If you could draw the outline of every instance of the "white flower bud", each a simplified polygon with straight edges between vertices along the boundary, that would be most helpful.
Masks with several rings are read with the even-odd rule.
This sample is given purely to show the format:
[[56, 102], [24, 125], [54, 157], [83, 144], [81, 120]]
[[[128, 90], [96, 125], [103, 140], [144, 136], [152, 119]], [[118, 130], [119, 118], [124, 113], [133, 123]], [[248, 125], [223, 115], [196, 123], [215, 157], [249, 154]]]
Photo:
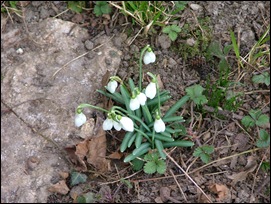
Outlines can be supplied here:
[[122, 117], [120, 120], [120, 124], [121, 124], [123, 129], [127, 131], [132, 132], [134, 131], [134, 124], [132, 120], [130, 118], [126, 117]]
[[106, 87], [106, 88], [109, 92], [114, 93], [118, 85], [117, 81], [113, 80], [110, 80], [107, 86]]
[[155, 54], [151, 51], [152, 52], [146, 51], [144, 56], [143, 59], [144, 64], [146, 64], [146, 65], [150, 63], [154, 63], [156, 59], [156, 58]]
[[165, 124], [161, 118], [157, 120], [158, 119], [155, 119], [154, 126], [154, 128], [155, 132], [159, 133], [160, 132], [164, 132], [165, 130]]
[[85, 115], [83, 115], [85, 114], [81, 112], [80, 114], [76, 113], [75, 118], [75, 126], [78, 127], [82, 126], [86, 121], [87, 119]]
[[156, 93], [156, 83], [152, 82], [150, 82], [146, 88], [145, 93], [145, 94], [148, 98], [153, 99], [155, 97]]

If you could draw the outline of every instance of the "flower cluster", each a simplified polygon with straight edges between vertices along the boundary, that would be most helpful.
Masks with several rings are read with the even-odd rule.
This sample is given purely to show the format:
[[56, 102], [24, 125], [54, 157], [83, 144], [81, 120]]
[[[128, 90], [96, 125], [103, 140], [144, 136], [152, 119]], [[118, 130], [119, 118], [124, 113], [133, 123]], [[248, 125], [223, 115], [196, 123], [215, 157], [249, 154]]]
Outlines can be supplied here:
[[127, 156], [124, 161], [127, 162], [132, 160], [139, 156], [147, 153], [151, 149], [157, 149], [162, 159], [165, 159], [166, 157], [163, 151], [164, 147], [169, 147], [175, 145], [183, 145], [182, 141], [175, 141], [171, 134], [182, 131], [182, 129], [177, 125], [177, 129], [174, 129], [175, 126], [170, 125], [166, 128], [165, 122], [178, 122], [184, 122], [183, 118], [180, 116], [172, 115], [188, 100], [188, 96], [180, 100], [162, 116], [161, 113], [161, 104], [167, 101], [170, 97], [169, 92], [165, 91], [160, 92], [157, 80], [157, 76], [149, 72], [146, 73], [150, 78], [150, 82], [146, 87], [142, 87], [142, 60], [146, 66], [147, 65], [155, 62], [156, 56], [148, 44], [142, 51], [140, 57], [140, 65], [138, 86], [137, 87], [131, 78], [126, 85], [118, 76], [111, 76], [108, 83], [105, 87], [105, 90], [98, 90], [98, 92], [114, 100], [119, 105], [114, 105], [109, 111], [102, 108], [88, 104], [80, 104], [77, 108], [75, 118], [75, 124], [78, 128], [85, 123], [87, 119], [83, 112], [83, 108], [87, 107], [97, 109], [108, 114], [102, 125], [103, 130], [108, 131], [114, 129], [118, 131], [122, 130], [127, 131], [123, 139], [120, 149], [121, 153], [133, 144], [137, 147], [134, 149], [133, 153]]

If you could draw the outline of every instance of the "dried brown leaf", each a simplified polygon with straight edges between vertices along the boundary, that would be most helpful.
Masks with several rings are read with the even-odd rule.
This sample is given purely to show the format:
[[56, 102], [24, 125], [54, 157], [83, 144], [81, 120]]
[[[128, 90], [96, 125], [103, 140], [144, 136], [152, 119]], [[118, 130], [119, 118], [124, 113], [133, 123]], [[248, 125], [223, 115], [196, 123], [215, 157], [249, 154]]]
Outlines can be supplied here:
[[164, 89], [164, 87], [163, 83], [159, 74], [157, 76], [157, 82], [160, 90]]
[[[105, 158], [106, 156], [106, 134], [101, 125], [100, 126], [97, 132], [97, 135], [93, 136], [94, 137], [90, 140], [89, 140], [87, 148], [88, 148], [87, 158], [87, 162], [90, 164], [91, 164], [101, 172], [105, 172], [109, 170], [110, 167], [109, 164], [110, 161]], [[96, 122], [96, 124], [99, 124], [100, 117], [97, 117]]]
[[120, 158], [124, 155], [118, 152], [114, 152], [108, 156], [108, 158], [113, 159], [122, 159]]
[[80, 132], [80, 137], [84, 139], [89, 138], [93, 135], [94, 128], [95, 126], [95, 122], [94, 118], [91, 118], [87, 120], [85, 124], [83, 124], [83, 125]]
[[234, 137], [233, 145], [234, 144], [235, 144], [232, 148], [234, 151], [238, 149], [239, 151], [243, 151], [247, 150], [247, 146], [249, 139], [247, 135], [242, 133], [240, 133], [235, 136], [237, 137]]
[[214, 193], [217, 194], [218, 197], [216, 199], [217, 201], [221, 201], [227, 198], [228, 197], [230, 192], [228, 188], [226, 187], [228, 186], [217, 184], [213, 184], [209, 185], [209, 190]]
[[245, 180], [248, 174], [249, 173], [253, 172], [256, 168], [257, 167], [257, 163], [254, 157], [253, 156], [249, 156], [247, 159], [247, 164], [244, 169], [245, 170], [238, 173], [233, 173], [232, 175], [228, 175], [227, 177], [233, 180], [232, 183], [232, 185], [235, 185], [237, 182]]
[[61, 177], [61, 178], [66, 179], [69, 177], [69, 173], [68, 172], [60, 171], [59, 174]]
[[66, 184], [65, 180], [62, 180], [57, 183], [53, 185], [48, 188], [48, 191], [61, 194], [64, 195], [66, 195], [69, 191], [70, 190]]
[[71, 162], [74, 164], [74, 168], [78, 171], [83, 171], [83, 172], [87, 171], [87, 168], [85, 163], [76, 153], [75, 155], [76, 150], [76, 146], [74, 145], [70, 147], [66, 147], [65, 149]]

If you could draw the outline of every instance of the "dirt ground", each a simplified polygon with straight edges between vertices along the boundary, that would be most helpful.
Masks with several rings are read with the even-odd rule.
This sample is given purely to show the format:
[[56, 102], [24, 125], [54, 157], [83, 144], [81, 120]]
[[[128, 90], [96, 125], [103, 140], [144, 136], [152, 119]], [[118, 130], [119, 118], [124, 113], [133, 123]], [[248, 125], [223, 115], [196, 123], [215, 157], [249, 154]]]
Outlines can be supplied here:
[[[270, 161], [269, 148], [257, 149], [255, 143], [258, 134], [256, 129], [248, 133], [242, 128], [240, 119], [251, 109], [261, 109], [264, 114], [269, 114], [270, 109], [269, 86], [253, 84], [250, 79], [254, 70], [244, 70], [241, 91], [248, 93], [242, 99], [243, 103], [234, 114], [222, 119], [211, 113], [205, 114], [203, 119], [201, 113], [189, 103], [183, 107], [181, 113], [187, 121], [185, 125], [195, 144], [192, 148], [172, 148], [167, 150], [171, 157], [166, 160], [167, 170], [164, 175], [157, 174], [149, 175], [142, 171], [136, 172], [127, 164], [123, 162], [124, 155], [119, 153], [119, 146], [124, 132], [107, 132], [99, 147], [94, 145], [94, 151], [102, 151], [106, 156], [106, 166], [103, 170], [91, 163], [85, 166], [74, 162], [82, 160], [73, 158], [76, 145], [84, 145], [90, 130], [96, 132], [92, 127], [95, 119], [96, 125], [106, 118], [101, 113], [91, 110], [85, 112], [89, 120], [86, 126], [79, 128], [74, 127], [75, 108], [81, 103], [102, 104], [105, 98], [95, 91], [103, 86], [103, 79], [108, 71], [123, 78], [138, 80], [138, 61], [141, 49], [150, 43], [156, 55], [156, 63], [144, 66], [144, 74], [148, 71], [159, 75], [164, 88], [170, 91], [172, 97], [167, 106], [171, 106], [176, 101], [185, 95], [185, 88], [194, 84], [206, 85], [206, 77], [208, 73], [211, 80], [216, 82], [218, 75], [218, 63], [201, 61], [199, 54], [188, 56], [179, 47], [189, 42], [180, 36], [173, 43], [161, 31], [160, 27], [154, 27], [154, 32], [147, 36], [138, 34], [140, 27], [131, 23], [114, 9], [107, 21], [102, 17], [96, 17], [91, 10], [78, 14], [68, 9], [65, 1], [29, 1], [17, 4], [21, 11], [20, 16], [15, 13], [1, 13], [1, 203], [23, 202], [72, 203], [80, 195], [88, 192], [92, 202], [110, 203], [179, 202], [193, 203], [212, 202], [243, 203], [270, 203], [270, 173], [259, 168], [263, 161]], [[229, 29], [233, 30], [240, 43], [240, 51], [242, 56], [246, 55], [267, 29], [270, 23], [270, 1], [209, 2], [191, 1], [180, 14], [177, 23], [181, 27], [186, 23], [190, 24], [192, 29], [203, 30], [212, 37], [209, 42], [219, 41], [223, 47], [231, 43]], [[214, 145], [215, 149], [209, 164], [205, 165], [200, 159], [193, 156], [194, 149], [204, 144]], [[71, 173], [74, 169], [84, 172], [88, 177], [87, 182], [71, 186]], [[238, 80], [237, 65], [233, 51], [229, 60], [232, 72], [231, 81]], [[170, 158], [183, 168], [191, 178], [190, 180]], [[163, 198], [163, 189], [169, 190], [168, 198]], [[270, 134], [270, 125], [266, 125], [265, 130]], [[204, 19], [203, 24], [199, 24], [199, 19]]]

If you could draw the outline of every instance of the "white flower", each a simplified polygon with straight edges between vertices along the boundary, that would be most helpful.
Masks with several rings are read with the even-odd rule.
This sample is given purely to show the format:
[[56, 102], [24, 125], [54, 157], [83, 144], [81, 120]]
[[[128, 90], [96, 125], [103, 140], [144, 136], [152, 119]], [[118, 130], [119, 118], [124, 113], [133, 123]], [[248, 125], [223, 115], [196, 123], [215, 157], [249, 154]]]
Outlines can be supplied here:
[[148, 65], [147, 64], [155, 62], [156, 58], [155, 54], [151, 51], [152, 52], [147, 51], [146, 52], [143, 59], [144, 63], [144, 64]]
[[110, 80], [107, 86], [106, 87], [106, 88], [109, 92], [114, 93], [118, 85], [117, 81], [113, 80]]
[[153, 99], [155, 97], [156, 93], [156, 83], [152, 82], [150, 82], [146, 88], [145, 93], [145, 94], [148, 98]]
[[83, 115], [85, 114], [81, 112], [80, 114], [76, 113], [75, 118], [75, 126], [78, 127], [82, 126], [86, 121], [87, 119], [85, 115]]
[[140, 104], [141, 105], [143, 105], [141, 106], [145, 105], [147, 98], [145, 94], [143, 93], [141, 93], [136, 96], [138, 97], [136, 97]]
[[138, 109], [140, 106], [141, 105], [145, 105], [147, 98], [145, 94], [143, 93], [139, 93], [136, 97], [136, 98], [130, 100], [130, 104], [129, 105], [131, 110], [133, 110], [133, 111]]
[[130, 101], [130, 102], [129, 106], [132, 111], [133, 109], [133, 111], [138, 109], [140, 107], [140, 103], [138, 99], [136, 98], [133, 99], [133, 97]]
[[155, 119], [154, 126], [154, 128], [155, 132], [159, 133], [160, 132], [164, 132], [165, 130], [165, 124], [161, 118], [157, 120], [158, 119]]
[[114, 119], [106, 118], [108, 119], [104, 120], [103, 125], [103, 130], [111, 130], [114, 125], [114, 128], [118, 131], [120, 131], [122, 127], [121, 124], [113, 120]]
[[120, 121], [120, 125], [121, 124], [123, 129], [127, 131], [132, 132], [134, 131], [134, 124], [132, 120], [130, 118], [126, 117], [121, 117]]

